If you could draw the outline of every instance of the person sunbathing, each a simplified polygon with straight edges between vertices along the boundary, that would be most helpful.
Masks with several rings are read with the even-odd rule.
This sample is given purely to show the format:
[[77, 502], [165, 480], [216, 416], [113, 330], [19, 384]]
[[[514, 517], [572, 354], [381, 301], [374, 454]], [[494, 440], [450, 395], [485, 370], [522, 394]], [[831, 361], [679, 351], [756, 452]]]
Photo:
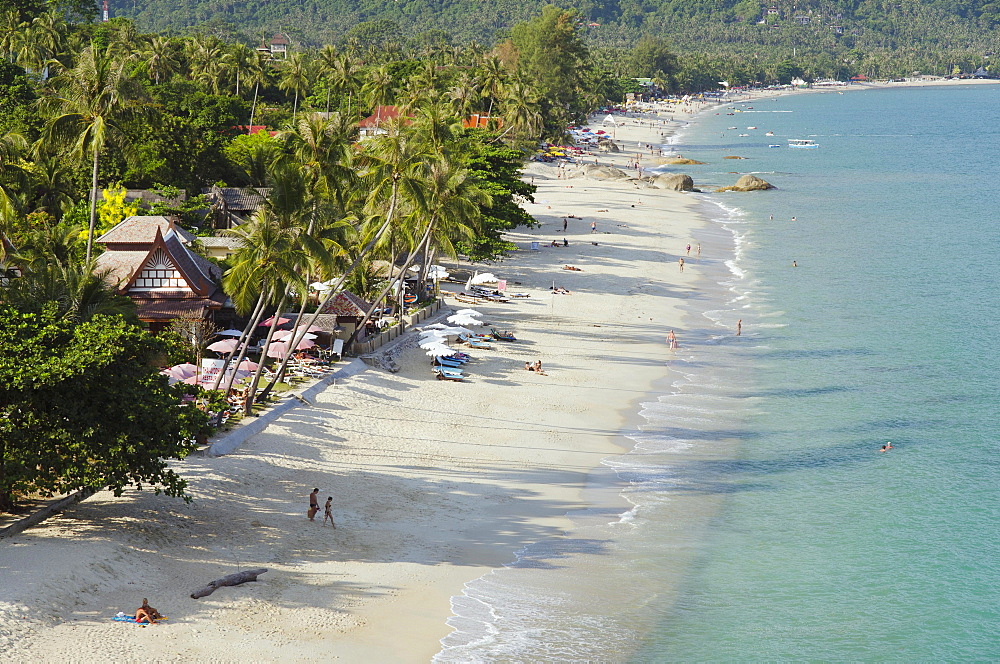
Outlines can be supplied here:
[[135, 615], [135, 622], [140, 623], [146, 622], [151, 624], [154, 623], [159, 619], [164, 617], [154, 608], [149, 606], [148, 599], [144, 598], [142, 602], [142, 606], [138, 609]]
[[550, 245], [552, 247], [557, 247], [557, 248], [561, 245], [555, 240], [553, 240]]
[[542, 364], [540, 360], [537, 360], [533, 366], [533, 371], [541, 375], [548, 375], [543, 372], [542, 368]]
[[571, 265], [564, 265], [564, 270], [577, 271], [581, 271], [583, 270], [579, 268]]

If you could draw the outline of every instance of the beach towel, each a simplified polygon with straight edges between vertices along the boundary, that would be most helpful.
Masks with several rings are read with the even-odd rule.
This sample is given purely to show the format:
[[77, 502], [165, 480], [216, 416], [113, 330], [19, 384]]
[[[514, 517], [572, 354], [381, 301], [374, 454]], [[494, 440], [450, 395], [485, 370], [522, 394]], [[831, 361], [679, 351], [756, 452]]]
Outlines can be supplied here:
[[[149, 624], [151, 623], [139, 623], [135, 621], [134, 615], [128, 615], [120, 611], [119, 613], [111, 618], [112, 620], [120, 622], [143, 625]], [[157, 620], [157, 622], [168, 619], [164, 617]]]

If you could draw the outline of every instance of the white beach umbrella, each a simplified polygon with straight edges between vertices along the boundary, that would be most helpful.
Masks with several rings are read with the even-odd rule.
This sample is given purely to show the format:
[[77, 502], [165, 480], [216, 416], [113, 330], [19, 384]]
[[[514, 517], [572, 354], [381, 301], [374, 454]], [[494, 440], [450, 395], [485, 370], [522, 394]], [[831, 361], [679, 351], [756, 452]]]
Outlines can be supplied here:
[[462, 309], [455, 312], [457, 314], [472, 316], [482, 316], [482, 313], [472, 309]]
[[480, 326], [484, 324], [484, 321], [469, 315], [455, 314], [447, 318], [448, 322], [461, 326], [468, 325]]
[[449, 326], [442, 323], [435, 323], [429, 324], [424, 326], [424, 330], [443, 329], [447, 329]]
[[421, 340], [430, 339], [440, 339], [445, 338], [450, 335], [443, 330], [426, 330], [428, 331], [421, 332], [419, 336]]
[[452, 326], [441, 329], [445, 332], [450, 336], [472, 334], [472, 331], [464, 327], [458, 326]]
[[435, 345], [425, 347], [426, 355], [436, 357], [447, 356], [452, 354], [456, 351], [450, 347], [441, 343]]
[[234, 329], [228, 329], [218, 333], [219, 336], [227, 336], [238, 337], [242, 336], [242, 331]]
[[435, 338], [429, 338], [422, 341], [418, 344], [420, 348], [427, 349], [436, 348], [442, 346], [446, 346], [443, 339]]
[[498, 281], [497, 277], [493, 273], [485, 272], [487, 273], [478, 274], [472, 278], [471, 283], [474, 284], [490, 283], [494, 283]]

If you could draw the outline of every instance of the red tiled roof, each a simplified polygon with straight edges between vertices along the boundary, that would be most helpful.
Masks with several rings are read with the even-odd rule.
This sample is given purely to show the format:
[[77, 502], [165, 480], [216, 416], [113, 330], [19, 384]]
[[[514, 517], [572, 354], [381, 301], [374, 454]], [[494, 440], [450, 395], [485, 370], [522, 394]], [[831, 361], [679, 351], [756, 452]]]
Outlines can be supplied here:
[[359, 122], [359, 128], [372, 128], [377, 127], [393, 119], [398, 118], [400, 114], [399, 109], [395, 106], [377, 106], [373, 114]]
[[321, 313], [326, 314], [334, 314], [345, 317], [363, 317], [367, 312], [371, 305], [358, 296], [348, 291], [342, 291], [324, 306]]

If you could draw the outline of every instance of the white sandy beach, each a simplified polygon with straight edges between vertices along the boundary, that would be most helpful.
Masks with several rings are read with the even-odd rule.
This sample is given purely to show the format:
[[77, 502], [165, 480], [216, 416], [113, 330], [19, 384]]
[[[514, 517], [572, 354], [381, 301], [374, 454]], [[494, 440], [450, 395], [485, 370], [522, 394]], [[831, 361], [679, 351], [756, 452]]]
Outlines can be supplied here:
[[[119, 499], [103, 492], [18, 537], [0, 541], [0, 661], [408, 661], [429, 661], [449, 632], [450, 600], [467, 582], [511, 561], [515, 552], [531, 542], [565, 535], [570, 525], [565, 512], [584, 506], [581, 491], [589, 472], [628, 442], [620, 434], [653, 381], [667, 375], [665, 335], [673, 328], [683, 346], [685, 324], [677, 308], [698, 277], [698, 260], [693, 251], [682, 274], [676, 265], [698, 221], [689, 196], [623, 181], [557, 179], [555, 166], [534, 163], [525, 173], [539, 186], [535, 204], [526, 206], [541, 224], [510, 235], [521, 249], [499, 265], [484, 267], [507, 279], [511, 290], [531, 293], [529, 300], [478, 307], [497, 328], [512, 329], [520, 341], [474, 352], [465, 384], [435, 381], [414, 333], [400, 339], [399, 374], [372, 369], [328, 387], [314, 405], [295, 408], [232, 455], [216, 458], [195, 457], [176, 465], [189, 482], [193, 504], [134, 490]], [[230, 572], [255, 566], [270, 569], [258, 582], [219, 590], [205, 599], [191, 600], [191, 591]], [[307, 495], [314, 486], [334, 499], [337, 530], [306, 519]], [[109, 620], [117, 611], [134, 612], [144, 596], [170, 620], [148, 628]], [[617, 129], [618, 141], [659, 143], [659, 129], [629, 125]], [[562, 241], [562, 218], [569, 214], [568, 246], [530, 251], [530, 241]], [[524, 371], [524, 361], [541, 359], [547, 376]], [[548, 289], [554, 283], [572, 293], [553, 296]], [[448, 298], [446, 311], [467, 306]]]

